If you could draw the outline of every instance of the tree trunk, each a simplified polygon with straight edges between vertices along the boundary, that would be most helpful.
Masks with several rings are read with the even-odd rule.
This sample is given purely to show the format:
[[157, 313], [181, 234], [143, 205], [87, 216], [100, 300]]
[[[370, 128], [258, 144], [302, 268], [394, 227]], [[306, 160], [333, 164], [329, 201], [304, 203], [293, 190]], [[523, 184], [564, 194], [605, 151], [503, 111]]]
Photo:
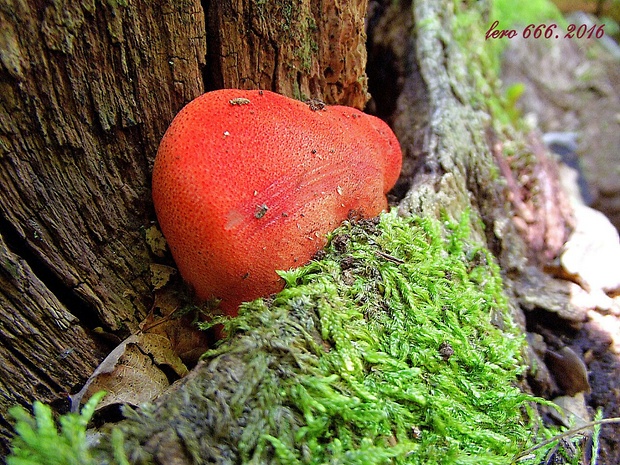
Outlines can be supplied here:
[[364, 22], [368, 0], [345, 1], [341, 0], [288, 0], [280, 2], [266, 2], [245, 0], [240, 2], [225, 1], [207, 1], [208, 40], [209, 52], [206, 72], [207, 90], [222, 88], [267, 89], [302, 100], [317, 98], [327, 103], [346, 105], [363, 109], [368, 98], [365, 70], [366, 56]]
[[0, 314], [2, 320], [0, 354], [0, 421], [1, 451], [6, 451], [10, 427], [5, 410], [15, 403], [28, 404], [37, 399], [62, 407], [110, 348], [109, 344], [92, 330], [99, 328], [120, 338], [135, 330], [152, 303], [149, 270], [150, 257], [143, 231], [155, 220], [149, 194], [150, 171], [159, 140], [175, 113], [187, 102], [202, 92], [201, 70], [205, 60], [205, 22], [199, 1], [137, 2], [50, 2], [42, 9], [36, 1], [6, 1], [0, 9], [2, 27], [0, 73], [0, 253], [2, 257], [0, 279]]
[[[178, 109], [205, 90], [226, 87], [270, 89], [299, 99], [311, 98], [363, 108], [367, 101], [365, 27], [367, 1], [289, 0], [283, 2], [170, 0], [154, 5], [145, 1], [91, 2], [74, 3], [57, 0], [38, 11], [35, 2], [15, 0], [0, 9], [1, 35], [0, 225], [0, 285], [1, 311], [0, 380], [2, 391], [0, 431], [4, 453], [11, 430], [5, 412], [13, 403], [30, 404], [35, 398], [62, 408], [68, 393], [76, 392], [110, 347], [95, 328], [120, 339], [136, 330], [153, 302], [148, 264], [155, 258], [147, 245], [145, 231], [155, 220], [150, 197], [150, 172], [159, 140]], [[375, 37], [373, 44], [395, 56], [398, 94], [390, 118], [406, 155], [403, 176], [397, 192], [404, 193], [400, 212], [438, 218], [445, 212], [454, 219], [470, 209], [477, 227], [473, 233], [498, 256], [504, 269], [524, 271], [527, 249], [507, 215], [503, 188], [497, 179], [487, 113], [474, 108], [474, 85], [457, 70], [467, 69], [466, 58], [451, 43], [453, 2], [422, 1], [393, 3], [383, 20], [399, 22], [398, 37]], [[158, 463], [186, 463], [186, 442], [197, 438], [184, 435], [166, 422], [184, 395], [180, 388], [153, 405], [145, 415], [161, 426], [155, 437], [129, 436], [129, 441], [157, 456]], [[201, 392], [205, 385], [230, 387], [236, 372], [248, 369], [245, 359], [232, 354], [226, 360], [234, 369], [209, 372], [205, 363], [182, 382], [187, 392]], [[235, 445], [239, 438], [222, 438], [223, 443]]]

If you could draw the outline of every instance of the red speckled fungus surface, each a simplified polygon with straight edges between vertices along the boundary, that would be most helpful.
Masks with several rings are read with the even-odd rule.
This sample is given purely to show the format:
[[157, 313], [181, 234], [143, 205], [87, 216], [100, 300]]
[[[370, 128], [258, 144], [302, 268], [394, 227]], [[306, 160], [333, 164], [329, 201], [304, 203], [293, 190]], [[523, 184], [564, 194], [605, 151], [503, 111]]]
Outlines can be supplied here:
[[156, 157], [153, 174], [153, 197], [158, 220], [181, 274], [202, 299], [220, 298], [222, 309], [229, 314], [235, 314], [240, 303], [279, 291], [284, 283], [274, 271], [304, 265], [325, 245], [327, 233], [334, 229], [353, 212], [357, 216], [372, 217], [387, 208], [386, 194], [394, 185], [400, 172], [402, 155], [396, 136], [383, 121], [352, 108], [340, 106], [315, 107], [271, 92], [225, 89], [204, 94], [191, 102], [176, 116], [163, 138]]

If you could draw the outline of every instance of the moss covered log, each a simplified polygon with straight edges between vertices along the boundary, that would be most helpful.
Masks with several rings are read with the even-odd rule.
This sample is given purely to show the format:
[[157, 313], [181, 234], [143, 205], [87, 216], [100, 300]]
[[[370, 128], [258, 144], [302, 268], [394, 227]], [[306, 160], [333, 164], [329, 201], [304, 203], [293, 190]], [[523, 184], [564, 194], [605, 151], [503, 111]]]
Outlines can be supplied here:
[[[508, 313], [498, 267], [485, 246], [470, 239], [468, 214], [458, 223], [443, 223], [417, 217], [401, 218], [394, 211], [377, 219], [345, 224], [333, 234], [323, 257], [304, 267], [281, 273], [288, 286], [272, 299], [245, 304], [239, 317], [225, 321], [228, 338], [206, 355], [197, 369], [173, 392], [137, 413], [128, 411], [128, 419], [112, 430], [121, 431], [128, 463], [257, 463], [307, 464], [336, 463], [374, 464], [389, 463], [508, 463], [534, 440], [528, 409], [532, 397], [522, 393], [516, 383], [524, 369], [522, 354], [524, 340]], [[91, 449], [92, 463], [110, 463], [114, 445], [109, 430], [100, 441], [101, 450]]]

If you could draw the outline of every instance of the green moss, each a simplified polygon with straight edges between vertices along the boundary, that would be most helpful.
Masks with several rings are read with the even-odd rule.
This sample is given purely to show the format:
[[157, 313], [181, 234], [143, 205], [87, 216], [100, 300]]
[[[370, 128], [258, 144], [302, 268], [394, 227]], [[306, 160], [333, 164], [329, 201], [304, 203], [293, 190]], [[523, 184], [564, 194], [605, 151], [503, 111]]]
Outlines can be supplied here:
[[[238, 318], [224, 320], [229, 337], [204, 357], [211, 377], [187, 386], [180, 400], [165, 403], [156, 411], [146, 406], [120, 429], [108, 434], [108, 455], [119, 456], [124, 443], [133, 456], [140, 456], [138, 445], [171, 427], [192, 457], [205, 457], [206, 452], [225, 447], [230, 458], [222, 463], [320, 464], [325, 463], [374, 464], [509, 464], [520, 451], [530, 447], [537, 438], [549, 432], [527, 415], [532, 399], [516, 386], [525, 366], [521, 357], [524, 341], [508, 313], [497, 266], [487, 250], [470, 240], [468, 214], [458, 224], [437, 222], [416, 217], [402, 218], [394, 212], [383, 214], [377, 222], [346, 223], [332, 234], [324, 256], [304, 267], [280, 273], [288, 286], [274, 298], [244, 304]], [[229, 373], [233, 366], [235, 385], [217, 373]], [[24, 451], [24, 439], [17, 438], [13, 450]], [[539, 457], [549, 450], [550, 445], [537, 451]], [[40, 465], [56, 463], [40, 459]], [[39, 441], [28, 442], [35, 450]], [[536, 463], [536, 458], [518, 463]]]
[[107, 0], [108, 5], [114, 9], [115, 9], [119, 7], [127, 7], [128, 5], [128, 1], [126, 0]]
[[301, 46], [295, 50], [294, 55], [299, 61], [301, 69], [305, 74], [309, 74], [311, 70], [312, 62], [319, 49], [318, 45], [314, 39], [314, 35], [317, 29], [317, 28], [314, 18], [308, 14], [307, 18], [302, 23], [303, 27], [299, 29], [301, 33], [297, 39]]
[[86, 440], [86, 427], [92, 416], [97, 404], [106, 393], [101, 392], [94, 395], [87, 403], [80, 414], [69, 413], [60, 418], [61, 430], [59, 431], [53, 418], [51, 408], [39, 402], [35, 402], [33, 407], [34, 417], [21, 407], [14, 407], [8, 412], [16, 420], [15, 429], [17, 435], [13, 441], [11, 447], [12, 453], [7, 459], [7, 465], [93, 465], [97, 463], [88, 447]]
[[526, 2], [521, 2], [516, 9], [514, 1], [508, 0], [492, 0], [491, 21], [500, 20], [500, 29], [512, 29], [518, 27], [524, 27], [530, 24], [538, 25], [547, 22], [547, 24], [554, 23], [563, 28], [568, 24], [555, 4], [549, 0], [530, 0]]
[[[453, 88], [459, 89], [461, 93], [468, 92], [460, 98], [468, 103], [473, 109], [485, 111], [495, 117], [494, 107], [497, 101], [501, 106], [499, 86], [499, 51], [494, 44], [485, 41], [482, 28], [484, 12], [481, 7], [471, 6], [461, 10], [456, 4], [455, 6], [458, 12], [452, 25], [452, 32], [454, 40], [450, 46], [460, 48], [460, 55], [469, 57], [461, 63], [455, 60], [455, 66], [450, 70]], [[463, 82], [468, 83], [468, 86], [462, 86]]]
[[[497, 266], [489, 253], [480, 246], [469, 242], [468, 216], [459, 224], [448, 224], [449, 236], [443, 239], [438, 223], [418, 218], [402, 219], [393, 212], [382, 216], [378, 224], [345, 225], [334, 232], [325, 257], [304, 267], [281, 273], [288, 285], [269, 306], [261, 300], [244, 305], [240, 316], [225, 324], [232, 340], [254, 328], [273, 324], [273, 337], [289, 351], [296, 365], [295, 376], [274, 378], [259, 390], [262, 398], [254, 402], [272, 408], [271, 416], [279, 418], [289, 405], [303, 413], [304, 425], [264, 426], [247, 434], [260, 439], [242, 452], [244, 461], [261, 464], [268, 456], [266, 449], [274, 451], [279, 463], [385, 463], [510, 463], [513, 456], [533, 440], [525, 411], [532, 398], [522, 393], [515, 384], [524, 369], [521, 356], [524, 340], [508, 315]], [[319, 315], [318, 327], [323, 344], [308, 337], [303, 340], [284, 338], [273, 316], [299, 313]], [[212, 360], [230, 349], [226, 342], [222, 348], [207, 355]], [[266, 362], [257, 363], [257, 370], [265, 370]]]

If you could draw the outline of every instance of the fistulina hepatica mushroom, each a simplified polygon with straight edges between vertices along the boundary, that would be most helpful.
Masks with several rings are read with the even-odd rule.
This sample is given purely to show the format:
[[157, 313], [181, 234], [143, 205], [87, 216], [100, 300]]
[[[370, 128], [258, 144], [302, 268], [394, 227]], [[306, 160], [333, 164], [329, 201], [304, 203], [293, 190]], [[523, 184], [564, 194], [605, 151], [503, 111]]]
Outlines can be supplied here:
[[353, 213], [358, 217], [373, 217], [387, 208], [386, 193], [393, 187], [400, 173], [402, 156], [399, 144], [391, 129], [381, 120], [352, 108], [341, 106], [314, 107], [272, 92], [226, 89], [203, 94], [184, 107], [174, 119], [161, 141], [154, 165], [152, 187], [154, 204], [159, 223], [181, 274], [201, 299], [220, 299], [223, 312], [234, 316], [240, 303], [277, 292], [283, 288], [283, 281], [275, 272], [306, 264], [325, 244], [327, 234]]

